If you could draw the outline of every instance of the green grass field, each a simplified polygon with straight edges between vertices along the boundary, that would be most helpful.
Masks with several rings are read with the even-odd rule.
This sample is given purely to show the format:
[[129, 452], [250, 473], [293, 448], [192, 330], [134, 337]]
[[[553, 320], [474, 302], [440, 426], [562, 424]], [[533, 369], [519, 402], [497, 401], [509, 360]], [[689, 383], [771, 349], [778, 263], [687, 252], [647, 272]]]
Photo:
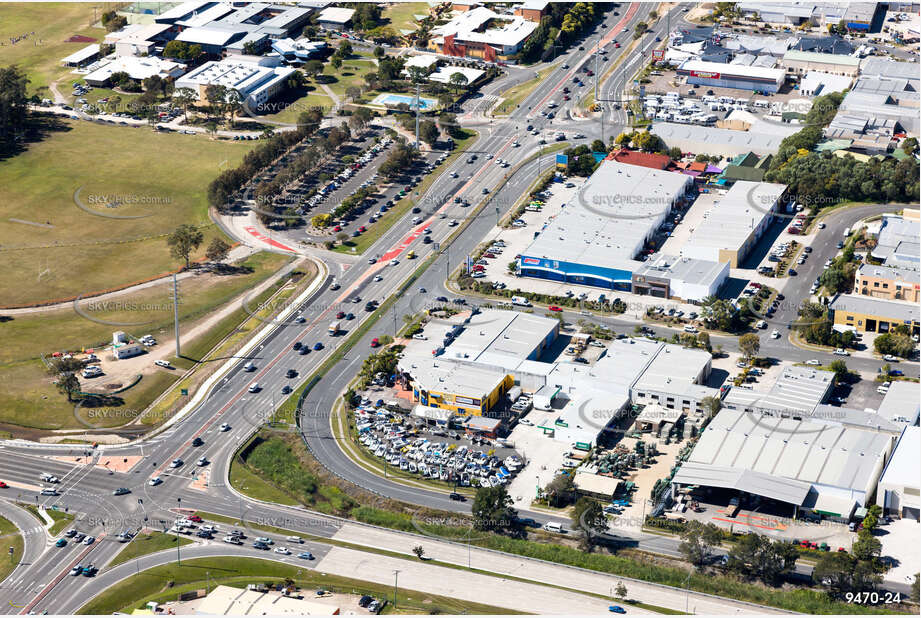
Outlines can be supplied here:
[[516, 85], [501, 93], [503, 100], [494, 110], [495, 115], [507, 115], [511, 113], [546, 77], [550, 73], [555, 69], [555, 66], [546, 68], [538, 72], [538, 76], [532, 79]]
[[[114, 8], [114, 3], [29, 3], [14, 3], [0, 3], [0, 39], [4, 44], [0, 49], [0, 61], [4, 66], [16, 64], [25, 70], [30, 80], [29, 91], [50, 99], [48, 85], [55, 80], [61, 79], [59, 90], [69, 97], [71, 82], [76, 81], [80, 76], [68, 74], [71, 69], [61, 65], [59, 60], [91, 44], [87, 42], [66, 42], [72, 35], [80, 35], [96, 38], [100, 43], [106, 34], [104, 29], [91, 27], [94, 20], [94, 5], [96, 13]], [[27, 33], [29, 38], [12, 45], [9, 37], [17, 37]]]
[[418, 28], [418, 24], [413, 17], [415, 15], [429, 15], [429, 7], [427, 3], [411, 2], [397, 2], [389, 4], [382, 12], [382, 17], [386, 25], [391, 26], [399, 35], [402, 30], [414, 30]]
[[[359, 57], [354, 57], [346, 60], [338, 70], [329, 63], [324, 64], [323, 74], [326, 80], [326, 85], [344, 101], [346, 94], [346, 89], [352, 86], [362, 87], [366, 85], [364, 78], [366, 74], [376, 70], [376, 66], [372, 60]], [[374, 96], [370, 93], [365, 93], [364, 98]], [[317, 90], [322, 93], [322, 89]]]
[[[315, 590], [322, 589], [354, 595], [367, 594], [380, 598], [392, 599], [393, 589], [390, 585], [375, 584], [356, 579], [324, 574], [272, 561], [255, 558], [203, 558], [185, 561], [179, 566], [172, 564], [156, 567], [122, 581], [110, 588], [79, 610], [78, 614], [110, 614], [117, 611], [131, 613], [132, 609], [144, 607], [147, 602], [175, 600], [180, 593], [201, 588], [223, 584], [243, 588], [250, 583], [282, 582], [290, 577], [309, 599]], [[501, 608], [408, 590], [401, 588], [396, 610], [389, 603], [384, 613], [411, 614], [504, 614], [515, 613]]]
[[0, 582], [2, 582], [17, 566], [23, 555], [24, 544], [22, 536], [14, 524], [10, 521], [0, 516], [0, 543], [7, 548], [12, 548], [14, 553], [10, 554], [4, 550], [4, 555], [0, 560]]
[[[68, 404], [65, 397], [56, 391], [38, 356], [61, 350], [79, 350], [112, 340], [111, 332], [120, 328], [88, 320], [69, 307], [51, 312], [17, 315], [0, 324], [0, 336], [4, 341], [0, 354], [0, 397], [4, 402], [0, 414], [0, 421], [27, 427], [46, 429], [83, 427], [74, 416], [74, 404]], [[290, 260], [287, 256], [265, 252], [248, 257], [245, 263], [253, 272], [209, 278], [190, 278], [180, 281], [180, 320], [187, 325], [269, 277]], [[104, 308], [96, 312], [90, 304], [81, 304], [82, 311], [91, 317], [116, 322], [142, 322], [141, 329], [158, 337], [161, 342], [169, 342], [172, 332], [171, 283], [165, 282], [119, 298], [127, 303], [118, 310]], [[137, 385], [120, 395], [124, 401], [120, 409], [140, 411], [179, 377], [179, 373], [164, 370], [145, 376]], [[204, 337], [214, 339], [212, 345], [239, 324], [223, 323]], [[101, 426], [124, 423], [126, 418], [119, 416], [109, 422], [97, 417], [91, 423]], [[199, 351], [191, 344], [185, 348], [187, 352]], [[104, 376], [94, 380], [105, 384]], [[134, 310], [131, 306], [140, 306], [143, 310]]]
[[[25, 153], [0, 162], [0, 220], [0, 254], [5, 267], [0, 274], [0, 303], [7, 306], [48, 301], [120, 286], [175, 269], [181, 264], [170, 256], [163, 236], [181, 223], [210, 226], [205, 190], [209, 182], [223, 170], [236, 166], [250, 147], [239, 142], [210, 140], [202, 136], [156, 133], [149, 130], [66, 120], [68, 130], [53, 134], [42, 142], [31, 144]], [[221, 233], [211, 226], [197, 255], [202, 255], [210, 238]], [[144, 216], [136, 219], [113, 219], [102, 215]], [[73, 199], [79, 188], [79, 200]], [[78, 207], [77, 200], [87, 208]]]
[[146, 555], [167, 549], [175, 549], [178, 541], [180, 547], [193, 543], [192, 540], [177, 535], [167, 534], [160, 532], [151, 532], [144, 534], [139, 534], [119, 552], [106, 568], [113, 568], [118, 565], [140, 557]]

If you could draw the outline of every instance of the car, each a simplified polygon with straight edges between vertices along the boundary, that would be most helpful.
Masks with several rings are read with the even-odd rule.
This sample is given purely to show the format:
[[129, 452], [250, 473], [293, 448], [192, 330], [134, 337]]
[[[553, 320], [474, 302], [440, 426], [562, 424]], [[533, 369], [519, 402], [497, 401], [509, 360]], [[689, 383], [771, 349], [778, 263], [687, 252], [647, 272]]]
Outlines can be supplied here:
[[196, 465], [200, 467], [208, 465], [209, 461], [206, 457], [202, 456], [197, 460]]
[[771, 338], [774, 339], [780, 338], [781, 336], [780, 332], [778, 330], [774, 329], [771, 333]]
[[416, 340], [427, 340], [427, 336], [425, 334], [421, 333], [416, 333], [412, 335], [412, 338]]
[[173, 367], [168, 361], [162, 360], [155, 360], [154, 363], [157, 366], [169, 369], [173, 369]]
[[555, 305], [550, 305], [548, 308], [549, 311], [554, 312], [561, 312], [564, 310], [560, 307]]
[[222, 541], [226, 543], [237, 545], [243, 545], [242, 541], [239, 536], [231, 535], [223, 537]]
[[791, 267], [788, 271], [788, 275], [791, 276], [797, 276], [797, 274], [798, 274], [796, 270], [792, 268]]
[[192, 440], [191, 445], [194, 447], [203, 446], [204, 442], [201, 437], [196, 437]]
[[891, 354], [887, 354], [883, 356], [883, 360], [887, 361], [888, 362], [898, 362], [899, 358]]
[[269, 550], [269, 545], [263, 542], [257, 541], [255, 541], [252, 545], [254, 549], [265, 550]]
[[421, 286], [418, 290], [418, 293], [423, 294], [427, 293], [427, 292], [426, 288], [422, 287]]
[[148, 485], [152, 486], [156, 486], [162, 483], [163, 482], [161, 477], [157, 476], [152, 478], [148, 480]]
[[274, 553], [285, 555], [289, 555], [292, 553], [285, 547], [280, 546], [273, 549]]
[[454, 500], [452, 501], [464, 502], [466, 501], [466, 497], [456, 492], [451, 492], [453, 493], [449, 494], [449, 499]]
[[308, 560], [314, 560], [315, 558], [313, 554], [309, 552], [300, 552], [297, 557], [301, 559]]
[[340, 285], [339, 283], [334, 281], [330, 286], [330, 288], [329, 289], [333, 291], [340, 289]]
[[55, 543], [56, 547], [65, 547], [67, 544], [67, 540], [63, 538], [59, 538]]
[[179, 458], [172, 460], [169, 467], [174, 469], [179, 467], [183, 465], [183, 460]]
[[315, 351], [319, 351], [322, 350], [324, 346], [323, 345], [321, 342], [316, 342], [313, 347], [314, 352]]
[[284, 385], [281, 390], [281, 393], [287, 395], [285, 394], [289, 394], [292, 392], [292, 388], [288, 385]]
[[290, 378], [288, 379], [295, 378], [298, 374], [298, 372], [294, 369], [288, 369], [286, 372], [286, 378]]
[[267, 537], [259, 537], [255, 539], [255, 542], [263, 543], [267, 545], [271, 545], [275, 543], [273, 540]]
[[225, 422], [220, 425], [219, 429], [221, 432], [225, 432], [230, 430], [230, 428], [231, 428], [229, 424]]
[[622, 607], [618, 605], [613, 605], [609, 606], [609, 612], [621, 614], [625, 614], [626, 610]]
[[83, 569], [83, 565], [77, 564], [72, 568], [70, 572], [70, 576], [78, 576], [82, 573]]
[[4, 481], [0, 481], [0, 488], [8, 488], [9, 486]]
[[815, 359], [811, 359], [806, 361], [805, 362], [806, 365], [815, 366], [820, 366], [821, 364], [820, 360]]
[[817, 225], [818, 229], [824, 229], [826, 228], [826, 224], [823, 222], [819, 222]]
[[849, 352], [846, 350], [842, 348], [836, 348], [833, 353], [834, 355], [839, 356], [850, 356]]
[[296, 351], [300, 349], [302, 347], [303, 343], [299, 341], [297, 341], [292, 345], [292, 349]]
[[353, 320], [355, 317], [353, 313], [347, 313], [345, 317], [346, 320]]
[[379, 338], [373, 338], [371, 342], [370, 343], [370, 347], [372, 348], [376, 348], [380, 346], [380, 343]]

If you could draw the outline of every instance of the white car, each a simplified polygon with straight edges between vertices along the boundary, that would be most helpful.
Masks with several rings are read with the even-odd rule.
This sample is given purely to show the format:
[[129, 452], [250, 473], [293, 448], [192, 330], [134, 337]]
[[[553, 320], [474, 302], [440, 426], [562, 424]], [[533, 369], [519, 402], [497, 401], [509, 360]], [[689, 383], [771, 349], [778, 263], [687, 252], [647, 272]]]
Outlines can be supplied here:
[[390, 261], [390, 266], [397, 266], [399, 262], [395, 259], [394, 259]]
[[815, 366], [820, 366], [821, 364], [820, 360], [815, 359], [811, 359], [806, 361], [805, 362], [806, 365]]
[[231, 428], [229, 424], [225, 422], [220, 425], [219, 429], [221, 432], [225, 432], [230, 430], [230, 428]]
[[285, 555], [290, 555], [291, 553], [286, 547], [282, 547], [280, 546], [273, 549], [274, 553]]
[[420, 340], [427, 340], [427, 336], [422, 333], [417, 333], [412, 336], [413, 339]]
[[383, 280], [383, 278], [380, 274], [374, 276], [373, 281], [378, 282]]
[[849, 352], [844, 349], [840, 348], [836, 348], [833, 354], [839, 356], [850, 356]]
[[776, 339], [781, 337], [781, 334], [778, 330], [774, 329], [771, 333], [771, 335], [770, 335], [772, 339]]
[[819, 222], [817, 225], [818, 229], [825, 229], [826, 225], [824, 222]]
[[883, 356], [883, 360], [887, 361], [888, 362], [897, 362], [899, 361], [898, 357], [895, 356], [890, 354], [887, 354]]
[[176, 458], [178, 459], [175, 459], [171, 462], [170, 467], [175, 469], [183, 465], [183, 463], [184, 463], [182, 459]]
[[205, 466], [209, 463], [206, 457], [200, 457], [197, 461], [197, 466], [202, 467], [200, 466]]
[[163, 368], [172, 369], [172, 368], [171, 364], [167, 361], [163, 360], [155, 360], [154, 363], [156, 365]]
[[162, 483], [162, 478], [158, 476], [150, 479], [149, 478], [148, 484], [151, 486], [156, 486]]

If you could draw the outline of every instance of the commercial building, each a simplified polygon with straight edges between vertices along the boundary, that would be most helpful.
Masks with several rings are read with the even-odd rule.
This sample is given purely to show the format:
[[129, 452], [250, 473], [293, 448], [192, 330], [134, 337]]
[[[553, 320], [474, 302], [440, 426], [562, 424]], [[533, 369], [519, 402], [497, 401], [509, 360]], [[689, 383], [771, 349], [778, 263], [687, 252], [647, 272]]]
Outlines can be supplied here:
[[858, 269], [855, 276], [854, 293], [859, 295], [892, 300], [902, 300], [918, 303], [921, 299], [921, 271], [881, 266], [864, 263]]
[[918, 210], [905, 209], [902, 215], [884, 214], [882, 223], [876, 239], [876, 245], [871, 251], [871, 256], [889, 266], [917, 270], [921, 269], [921, 263], [919, 247], [919, 234], [921, 234], [921, 224], [918, 217]]
[[875, 58], [867, 58], [863, 63], [860, 76], [840, 104], [837, 115], [826, 129], [826, 138], [849, 138], [855, 141], [854, 148], [872, 154], [884, 154], [896, 147], [896, 134], [903, 133], [917, 136], [921, 127], [921, 91], [921, 81], [916, 70], [912, 71], [912, 63], [893, 62]]
[[717, 194], [713, 204], [691, 233], [681, 252], [682, 256], [704, 260], [729, 263], [732, 268], [738, 268], [773, 220], [774, 214], [778, 212], [786, 190], [785, 184], [738, 181], [724, 194]]
[[730, 274], [730, 266], [728, 262], [719, 262], [668, 255], [653, 255], [640, 268], [633, 273], [630, 291], [635, 294], [646, 295], [662, 298], [674, 298], [689, 301], [700, 301], [709, 296], [715, 296]]
[[219, 584], [202, 600], [197, 605], [194, 613], [198, 615], [275, 616], [323, 616], [338, 615], [340, 611], [338, 606], [307, 599], [293, 597], [274, 592], [249, 588], [243, 589]]
[[796, 1], [790, 2], [762, 1], [746, 1], [737, 3], [737, 7], [743, 16], [750, 17], [756, 16], [765, 23], [798, 26], [805, 24], [816, 26], [837, 25], [843, 20], [848, 29], [868, 31], [878, 10], [882, 3], [868, 2], [843, 3], [839, 2], [818, 2]]
[[886, 333], [898, 326], [907, 326], [911, 335], [916, 336], [921, 334], [921, 323], [919, 323], [919, 308], [916, 303], [900, 301], [887, 300], [852, 294], [847, 295], [838, 295], [829, 306], [830, 317], [835, 325], [852, 329], [858, 332], [869, 332]]
[[470, 317], [444, 353], [445, 358], [463, 359], [468, 361], [505, 368], [524, 360], [534, 361], [540, 360], [545, 351], [552, 345], [559, 333], [559, 321], [530, 314], [509, 311], [487, 310]]
[[715, 394], [716, 390], [704, 386], [711, 372], [712, 354], [705, 350], [672, 345], [668, 346], [663, 345], [644, 369], [641, 376], [633, 383], [630, 390], [632, 402], [642, 404], [656, 404], [668, 410], [679, 410], [685, 413], [703, 414], [702, 399]]
[[170, 24], [162, 24], [154, 23], [132, 29], [114, 43], [116, 56], [122, 56], [129, 55], [133, 56], [152, 55], [159, 51], [161, 52], [166, 43], [175, 38], [178, 32], [177, 28]]
[[860, 429], [833, 422], [770, 416], [723, 408], [711, 421], [703, 432], [686, 463], [682, 464], [673, 478], [673, 485], [707, 487], [722, 490], [730, 495], [757, 496], [774, 504], [780, 512], [786, 512], [794, 516], [803, 511], [845, 522], [858, 507], [867, 506], [876, 490], [876, 486], [895, 441], [892, 435]]
[[814, 97], [835, 92], [843, 92], [851, 87], [853, 80], [852, 76], [842, 75], [836, 75], [815, 71], [809, 71], [801, 78], [799, 91], [803, 96]]
[[547, 12], [547, 8], [549, 4], [549, 0], [527, 0], [515, 6], [514, 11], [515, 15], [539, 24], [542, 18]]
[[486, 368], [473, 364], [458, 365], [449, 359], [445, 362], [435, 359], [431, 363], [414, 365], [410, 368], [413, 400], [424, 406], [447, 410], [460, 415], [482, 415], [489, 411], [514, 384], [512, 376], [504, 372]]
[[723, 408], [765, 416], [800, 419], [809, 418], [820, 404], [824, 403], [834, 386], [834, 373], [809, 367], [785, 367], [778, 378], [767, 392], [741, 388], [732, 388], [723, 400]]
[[633, 272], [643, 264], [634, 260], [675, 206], [690, 199], [694, 178], [683, 174], [647, 168], [606, 160], [598, 168], [572, 201], [539, 234], [519, 257], [519, 272], [523, 276], [562, 281], [626, 291], [631, 290]]
[[518, 52], [539, 24], [517, 15], [500, 14], [484, 6], [478, 6], [470, 10], [457, 14], [447, 23], [433, 28], [428, 45], [429, 49], [449, 56], [472, 57], [491, 62], [506, 58]]
[[113, 74], [123, 72], [128, 74], [133, 80], [142, 81], [150, 77], [158, 76], [162, 79], [177, 78], [184, 74], [187, 69], [187, 65], [177, 62], [162, 59], [152, 56], [145, 57], [121, 56], [100, 64], [97, 68], [84, 76], [84, 81], [88, 84], [95, 87], [104, 87], [110, 85], [110, 80]]
[[195, 91], [202, 102], [206, 100], [206, 91], [208, 86], [217, 85], [239, 92], [244, 106], [252, 110], [257, 110], [280, 92], [287, 88], [287, 81], [290, 75], [294, 73], [295, 68], [279, 66], [280, 57], [262, 57], [242, 56], [219, 61], [210, 61], [191, 71], [175, 82], [176, 89], [189, 88]]
[[921, 521], [921, 470], [918, 465], [918, 454], [921, 449], [921, 428], [915, 426], [905, 427], [878, 484], [876, 503], [883, 508], [885, 514], [896, 517]]
[[343, 30], [347, 28], [350, 23], [355, 12], [354, 9], [338, 7], [330, 7], [322, 10], [317, 17], [317, 22], [321, 27], [331, 30]]
[[810, 72], [826, 73], [832, 75], [854, 77], [859, 73], [861, 59], [853, 56], [795, 50], [789, 50], [783, 56], [782, 63], [787, 73], [793, 75], [804, 75]]
[[287, 62], [296, 63], [304, 62], [322, 53], [328, 48], [328, 44], [324, 41], [310, 41], [306, 39], [296, 40], [289, 38], [272, 41], [271, 46], [273, 51], [281, 55]]
[[726, 64], [693, 59], [689, 59], [680, 64], [677, 69], [678, 75], [686, 76], [688, 84], [701, 86], [709, 88], [732, 88], [758, 92], [777, 93], [784, 82], [785, 74], [783, 69], [756, 66], [736, 65]]

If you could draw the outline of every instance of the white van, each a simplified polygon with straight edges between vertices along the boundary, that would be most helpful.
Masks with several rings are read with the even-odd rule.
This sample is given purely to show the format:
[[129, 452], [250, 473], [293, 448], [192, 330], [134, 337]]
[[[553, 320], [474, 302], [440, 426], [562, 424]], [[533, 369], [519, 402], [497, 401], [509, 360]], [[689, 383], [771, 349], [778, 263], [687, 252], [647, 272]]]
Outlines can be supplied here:
[[544, 524], [543, 529], [549, 532], [558, 533], [563, 533], [563, 528], [561, 523], [553, 521], [550, 521]]
[[691, 333], [693, 334], [698, 332], [698, 329], [692, 325], [689, 324], [684, 326], [683, 330], [687, 333]]
[[755, 100], [753, 104], [755, 108], [763, 109], [767, 109], [769, 106], [769, 102], [766, 100]]
[[249, 386], [248, 391], [251, 393], [255, 393], [259, 392], [260, 388], [259, 383], [255, 382]]
[[722, 104], [731, 104], [735, 102], [735, 99], [732, 97], [726, 96], [723, 96], [719, 97], [718, 102]]
[[412, 219], [412, 223], [414, 224], [418, 224], [422, 222], [422, 221], [421, 217], [417, 216]]
[[244, 371], [248, 372], [252, 372], [256, 370], [256, 367], [252, 361], [248, 361], [244, 367]]

